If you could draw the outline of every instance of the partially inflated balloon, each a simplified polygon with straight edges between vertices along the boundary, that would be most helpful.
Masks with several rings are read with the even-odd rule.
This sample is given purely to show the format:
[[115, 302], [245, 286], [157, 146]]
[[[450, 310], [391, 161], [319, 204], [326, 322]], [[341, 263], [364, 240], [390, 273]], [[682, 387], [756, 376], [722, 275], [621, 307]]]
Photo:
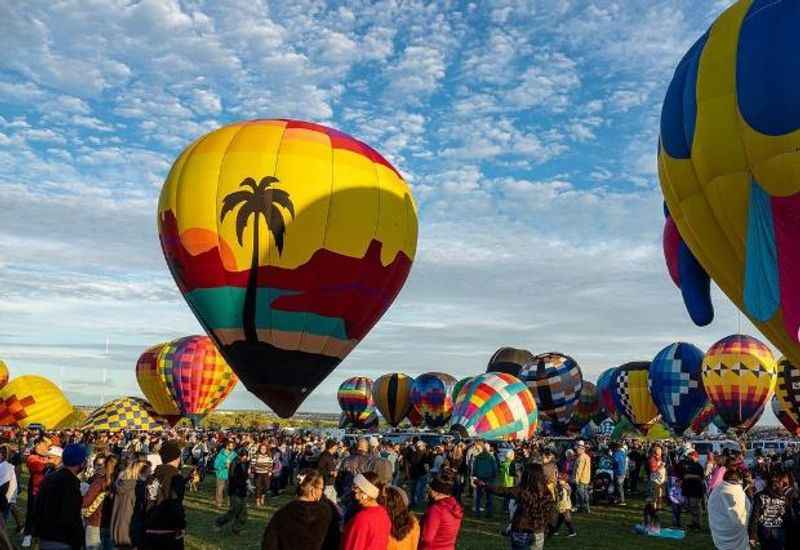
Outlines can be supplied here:
[[689, 428], [695, 435], [700, 435], [711, 425], [718, 413], [712, 402], [708, 401], [704, 407], [693, 418]]
[[341, 409], [345, 416], [347, 416], [351, 423], [355, 424], [362, 415], [371, 413], [374, 409], [375, 405], [372, 394], [372, 387], [373, 383], [370, 378], [361, 376], [357, 377], [352, 377], [342, 382], [337, 392], [337, 399]]
[[694, 345], [678, 341], [666, 347], [655, 356], [650, 366], [648, 380], [650, 393], [661, 416], [661, 421], [665, 424], [677, 435], [682, 435], [700, 411], [709, 401], [702, 382], [702, 365], [704, 353]]
[[342, 412], [339, 419], [339, 428], [351, 428], [365, 430], [377, 429], [379, 425], [379, 418], [374, 410], [365, 411], [359, 415], [354, 419], [350, 418], [347, 413]]
[[85, 421], [82, 428], [97, 431], [139, 430], [152, 431], [161, 431], [168, 426], [167, 421], [158, 415], [149, 403], [142, 399], [134, 397], [123, 397], [109, 402], [94, 410]]
[[424, 417], [420, 414], [412, 404], [412, 405], [407, 414], [407, 419], [412, 427], [418, 428], [423, 426], [425, 421]]
[[519, 377], [521, 369], [533, 359], [533, 355], [527, 350], [508, 347], [504, 347], [497, 350], [490, 359], [486, 371], [487, 373], [494, 372], [504, 372]]
[[771, 406], [773, 413], [785, 428], [794, 436], [800, 436], [800, 423], [797, 422], [794, 417], [785, 410], [776, 395], [771, 399]]
[[598, 379], [597, 386], [601, 408], [614, 422], [619, 418], [617, 409], [613, 384], [616, 373], [616, 368], [609, 368], [602, 373]]
[[703, 361], [702, 371], [703, 383], [709, 398], [728, 427], [743, 433], [755, 424], [751, 421], [766, 405], [773, 394], [776, 381], [776, 365], [773, 355], [767, 346], [752, 337], [744, 335], [731, 335], [715, 343], [707, 352]]
[[475, 377], [465, 385], [459, 395], [459, 399], [454, 408], [451, 419], [453, 430], [463, 437], [477, 438], [494, 441], [503, 440], [527, 440], [535, 434], [538, 418], [535, 400], [526, 385], [516, 377], [505, 373], [488, 373]]
[[454, 404], [458, 399], [459, 394], [466, 384], [468, 384], [475, 377], [466, 377], [457, 381], [453, 387], [452, 394]]
[[659, 412], [650, 394], [649, 385], [649, 372], [650, 362], [631, 362], [618, 367], [613, 382], [616, 398], [620, 413], [626, 418], [642, 433], [646, 434], [652, 424], [659, 420]]
[[573, 358], [559, 353], [546, 353], [535, 356], [522, 370], [519, 377], [527, 384], [536, 400], [541, 420], [546, 420], [554, 424], [554, 429], [564, 428], [569, 422], [579, 398], [583, 385], [582, 373], [578, 364]]
[[15, 425], [25, 428], [30, 424], [37, 423], [41, 424], [47, 429], [55, 429], [72, 414], [74, 409], [62, 392], [54, 383], [43, 377], [35, 375], [25, 375], [12, 380], [0, 390], [0, 425]]
[[4, 387], [8, 383], [9, 379], [9, 371], [6, 363], [0, 360], [0, 388]]
[[424, 419], [426, 425], [430, 428], [438, 428], [444, 426], [450, 419], [453, 408], [452, 389], [456, 382], [455, 378], [447, 374], [434, 372], [423, 374], [415, 378], [411, 393], [411, 400], [414, 408]]
[[179, 287], [194, 313], [247, 387], [282, 417], [291, 416], [305, 399], [355, 347], [390, 306], [407, 278], [417, 247], [417, 214], [409, 187], [395, 168], [371, 147], [339, 131], [315, 124], [292, 120], [257, 120], [225, 126], [193, 142], [176, 160], [163, 187], [158, 208], [159, 233], [166, 260]]
[[[775, 389], [775, 396], [779, 402], [785, 417], [796, 425], [800, 425], [800, 368], [796, 367], [785, 358], [781, 358], [778, 363], [777, 368], [777, 381]], [[780, 421], [789, 429], [785, 420]]]
[[402, 422], [412, 407], [410, 396], [413, 378], [401, 373], [394, 373], [384, 375], [375, 380], [372, 389], [373, 400], [381, 414], [391, 426], [396, 427]]
[[800, 127], [800, 102], [796, 78], [800, 63], [795, 47], [800, 16], [799, 3], [762, 0], [740, 0], [724, 12], [689, 50], [678, 65], [664, 101], [661, 118], [658, 163], [661, 186], [668, 209], [683, 240], [704, 269], [751, 321], [791, 360], [800, 365], [798, 334], [800, 324], [800, 219], [800, 155], [797, 138]]

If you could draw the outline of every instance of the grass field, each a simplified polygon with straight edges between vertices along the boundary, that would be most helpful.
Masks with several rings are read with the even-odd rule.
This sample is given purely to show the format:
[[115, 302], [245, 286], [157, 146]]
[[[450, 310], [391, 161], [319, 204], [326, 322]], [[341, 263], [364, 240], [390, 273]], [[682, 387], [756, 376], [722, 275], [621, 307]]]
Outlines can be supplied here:
[[[649, 549], [707, 550], [714, 547], [706, 528], [701, 533], [688, 533], [684, 540], [679, 541], [640, 536], [631, 532], [632, 526], [641, 518], [642, 500], [631, 499], [626, 507], [594, 506], [591, 515], [574, 514], [573, 518], [579, 535], [574, 538], [565, 538], [566, 531], [562, 527], [562, 534], [548, 539], [545, 544], [545, 549], [574, 549], [617, 550], [645, 546]], [[271, 499], [267, 508], [249, 507], [247, 527], [238, 535], [234, 535], [227, 529], [220, 533], [215, 532], [213, 526], [214, 518], [225, 511], [216, 508], [213, 501], [214, 477], [208, 477], [198, 493], [187, 493], [185, 501], [188, 523], [187, 548], [195, 550], [254, 550], [259, 548], [263, 531], [268, 519], [277, 508], [289, 500], [288, 494]], [[484, 550], [508, 547], [507, 539], [500, 534], [501, 524], [497, 510], [493, 520], [475, 519], [467, 512], [462, 526], [458, 548], [466, 550]], [[671, 523], [669, 512], [662, 512], [662, 524], [668, 527]], [[19, 509], [24, 511], [24, 495], [20, 495]], [[500, 500], [495, 501], [495, 509], [499, 510]], [[465, 498], [466, 505], [472, 504], [469, 498]]]

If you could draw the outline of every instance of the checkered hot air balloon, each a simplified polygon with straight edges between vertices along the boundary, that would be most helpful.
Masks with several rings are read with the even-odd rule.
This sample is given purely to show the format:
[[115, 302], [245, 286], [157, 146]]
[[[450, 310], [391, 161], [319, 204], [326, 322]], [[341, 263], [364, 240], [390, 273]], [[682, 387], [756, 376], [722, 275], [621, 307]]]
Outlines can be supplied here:
[[615, 422], [619, 418], [612, 383], [616, 374], [616, 368], [609, 368], [602, 373], [598, 379], [597, 384], [598, 394], [602, 411]]
[[475, 377], [462, 388], [451, 418], [452, 430], [464, 437], [478, 438], [488, 440], [527, 440], [536, 433], [538, 418], [536, 402], [526, 384], [508, 373], [484, 373]]
[[396, 427], [401, 423], [408, 413], [412, 406], [410, 397], [413, 378], [401, 373], [390, 373], [377, 378], [372, 387], [372, 393], [375, 404], [383, 417], [391, 426]]
[[111, 401], [103, 405], [91, 413], [84, 423], [82, 428], [97, 431], [139, 430], [150, 431], [163, 431], [168, 425], [167, 421], [158, 415], [149, 403], [143, 399], [132, 397], [123, 397]]
[[569, 424], [574, 410], [578, 402], [583, 385], [583, 378], [581, 370], [577, 362], [571, 357], [558, 353], [546, 353], [535, 356], [520, 372], [519, 378], [527, 384], [536, 400], [541, 421], [548, 421], [552, 423], [555, 430], [562, 430]]
[[453, 406], [452, 390], [457, 380], [448, 374], [434, 372], [423, 374], [417, 377], [412, 385], [411, 398], [412, 404], [429, 428], [440, 428], [447, 424], [452, 414]]
[[53, 429], [59, 427], [75, 410], [58, 386], [44, 377], [35, 375], [23, 375], [12, 380], [0, 390], [0, 425], [10, 425], [24, 428], [33, 423], [40, 423], [47, 429]]
[[340, 407], [351, 423], [355, 425], [364, 414], [368, 414], [374, 411], [375, 407], [372, 392], [373, 383], [371, 379], [367, 377], [353, 377], [344, 381], [340, 386], [337, 393], [337, 397]]
[[[800, 436], [800, 432], [796, 432], [788, 427], [800, 425], [800, 368], [795, 366], [785, 358], [781, 358], [778, 363], [777, 370], [777, 381], [775, 391], [775, 397], [780, 405], [780, 409], [783, 414], [783, 418], [778, 417], [784, 425], [795, 435]], [[773, 399], [773, 410], [775, 410], [774, 401]]]
[[776, 363], [772, 354], [768, 347], [753, 337], [737, 334], [726, 337], [710, 347], [703, 360], [702, 371], [703, 384], [710, 400], [714, 405], [725, 424], [739, 433], [744, 433], [752, 427], [773, 394], [777, 379]]
[[486, 371], [487, 373], [494, 372], [504, 372], [519, 377], [521, 369], [533, 360], [533, 354], [528, 350], [509, 347], [502, 347], [496, 351], [490, 359]]
[[570, 431], [579, 432], [588, 424], [593, 420], [601, 420], [598, 416], [601, 410], [600, 406], [599, 395], [597, 388], [594, 384], [588, 381], [584, 381], [580, 396], [577, 404], [573, 412], [572, 418], [570, 422]]
[[660, 419], [660, 415], [649, 391], [649, 372], [650, 362], [631, 362], [618, 367], [612, 381], [615, 394], [615, 402], [621, 415], [628, 419], [641, 433], [646, 434], [650, 426]]
[[771, 406], [773, 413], [776, 417], [787, 430], [788, 432], [794, 436], [800, 436], [800, 423], [784, 409], [779, 399], [775, 394], [771, 400]]
[[675, 435], [681, 435], [688, 429], [692, 421], [709, 401], [702, 382], [702, 365], [704, 354], [699, 348], [684, 342], [676, 342], [662, 349], [654, 358], [649, 369], [648, 382], [650, 393], [661, 416], [661, 421], [669, 427]]

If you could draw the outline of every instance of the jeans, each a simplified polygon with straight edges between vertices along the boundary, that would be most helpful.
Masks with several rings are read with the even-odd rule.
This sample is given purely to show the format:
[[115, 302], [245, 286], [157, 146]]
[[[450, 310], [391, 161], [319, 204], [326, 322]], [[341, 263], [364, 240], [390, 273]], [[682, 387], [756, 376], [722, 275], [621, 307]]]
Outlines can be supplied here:
[[423, 475], [418, 478], [411, 480], [412, 488], [411, 507], [416, 506], [415, 505], [420, 503], [424, 503], [426, 499], [426, 492], [428, 480], [427, 475]]
[[95, 526], [87, 525], [85, 528], [85, 544], [86, 550], [101, 550], [100, 526]]
[[589, 490], [589, 484], [577, 483], [576, 490], [576, 499], [577, 509], [580, 511], [585, 511], [586, 513], [590, 513]]
[[566, 525], [569, 533], [575, 533], [576, 531], [571, 519], [571, 512], [568, 510], [563, 513], [559, 513], [557, 521], [551, 533], [557, 533], [562, 525]]
[[493, 498], [485, 486], [479, 485], [475, 487], [474, 510], [475, 514], [479, 515], [482, 500], [485, 500], [486, 504], [486, 513], [487, 517], [492, 515], [493, 509]]
[[224, 496], [227, 480], [217, 478], [216, 481], [215, 502], [218, 507], [222, 506], [224, 500]]
[[215, 520], [217, 527], [222, 527], [228, 523], [232, 523], [232, 532], [237, 535], [245, 525], [247, 518], [247, 511], [246, 500], [244, 497], [236, 496], [230, 496], [230, 507], [228, 512]]
[[673, 521], [673, 527], [677, 528], [681, 528], [681, 523], [682, 505], [677, 503], [671, 502], [671, 506]]
[[700, 528], [700, 510], [701, 498], [697, 497], [686, 497], [686, 508], [691, 517], [691, 522], [690, 526]]
[[510, 534], [510, 546], [511, 550], [542, 550], [544, 546], [544, 542], [545, 536], [543, 532], [537, 533], [532, 533], [512, 530]]
[[784, 550], [785, 546], [785, 530], [782, 528], [770, 528], [759, 526], [757, 530], [758, 538], [761, 548], [761, 550]]
[[625, 476], [617, 476], [615, 480], [615, 485], [616, 499], [619, 504], [625, 504], [625, 491], [624, 487], [625, 483]]

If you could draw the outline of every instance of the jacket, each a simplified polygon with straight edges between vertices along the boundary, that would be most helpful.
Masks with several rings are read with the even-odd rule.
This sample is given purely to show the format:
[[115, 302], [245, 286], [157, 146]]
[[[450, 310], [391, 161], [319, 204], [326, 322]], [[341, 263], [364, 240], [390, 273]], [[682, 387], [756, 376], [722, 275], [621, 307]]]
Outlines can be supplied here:
[[576, 483], [589, 485], [591, 481], [591, 460], [588, 454], [584, 453], [577, 455], [575, 460], [574, 473], [574, 479]]
[[88, 526], [99, 527], [101, 522], [101, 518], [106, 498], [111, 500], [110, 493], [110, 488], [106, 482], [104, 473], [98, 472], [94, 477], [86, 493], [83, 497], [82, 506], [82, 513]]
[[423, 518], [421, 535], [419, 547], [420, 550], [455, 550], [463, 516], [463, 509], [454, 497], [446, 497], [435, 502], [428, 507]]
[[131, 527], [134, 510], [136, 480], [118, 479], [115, 485], [115, 495], [111, 521], [111, 530], [112, 538], [116, 546], [129, 546], [133, 545], [131, 534]]
[[249, 464], [237, 458], [233, 463], [230, 472], [228, 480], [228, 495], [237, 497], [246, 498], [248, 492]]
[[613, 453], [614, 467], [614, 475], [618, 478], [623, 478], [626, 476], [628, 465], [628, 459], [626, 453], [622, 449], [618, 449]]
[[383, 506], [377, 505], [369, 507], [362, 507], [345, 526], [342, 538], [342, 550], [387, 550], [391, 529], [391, 521], [387, 511]]
[[45, 477], [40, 487], [36, 503], [35, 516], [41, 520], [36, 522], [36, 535], [42, 540], [55, 541], [67, 544], [72, 548], [79, 549], [84, 546], [84, 529], [81, 515], [82, 497], [80, 491], [80, 481], [69, 469], [62, 468]]
[[262, 539], [261, 550], [339, 550], [339, 544], [340, 540], [338, 515], [334, 515], [335, 508], [326, 498], [316, 502], [309, 502], [297, 500], [293, 500], [275, 512], [265, 529]]
[[513, 497], [516, 501], [516, 507], [511, 524], [513, 531], [521, 531], [535, 533], [539, 533], [544, 532], [554, 514], [555, 508], [555, 502], [549, 489], [543, 498], [534, 500], [533, 505], [530, 509], [526, 508], [520, 497], [522, 490], [519, 486], [507, 488], [499, 487], [491, 487], [490, 491], [496, 494]]
[[474, 458], [473, 465], [473, 475], [483, 482], [491, 482], [497, 477], [498, 469], [497, 463], [492, 454], [486, 451], [483, 451]]
[[156, 483], [148, 482], [148, 493], [151, 487], [158, 490], [155, 501], [149, 504], [145, 516], [145, 531], [178, 531], [186, 528], [185, 511], [183, 505], [183, 500], [185, 492], [185, 480], [174, 466], [167, 464], [162, 464], [157, 467], [152, 477]]
[[229, 473], [229, 467], [234, 457], [235, 453], [224, 448], [217, 454], [213, 465], [216, 478], [220, 480], [227, 480]]
[[388, 545], [386, 550], [417, 550], [419, 545], [421, 530], [419, 522], [413, 514], [411, 515], [412, 527], [411, 529], [402, 540], [397, 540], [390, 535]]
[[751, 506], [741, 485], [724, 481], [713, 490], [708, 501], [708, 521], [715, 547], [719, 550], [749, 550], [748, 521]]

